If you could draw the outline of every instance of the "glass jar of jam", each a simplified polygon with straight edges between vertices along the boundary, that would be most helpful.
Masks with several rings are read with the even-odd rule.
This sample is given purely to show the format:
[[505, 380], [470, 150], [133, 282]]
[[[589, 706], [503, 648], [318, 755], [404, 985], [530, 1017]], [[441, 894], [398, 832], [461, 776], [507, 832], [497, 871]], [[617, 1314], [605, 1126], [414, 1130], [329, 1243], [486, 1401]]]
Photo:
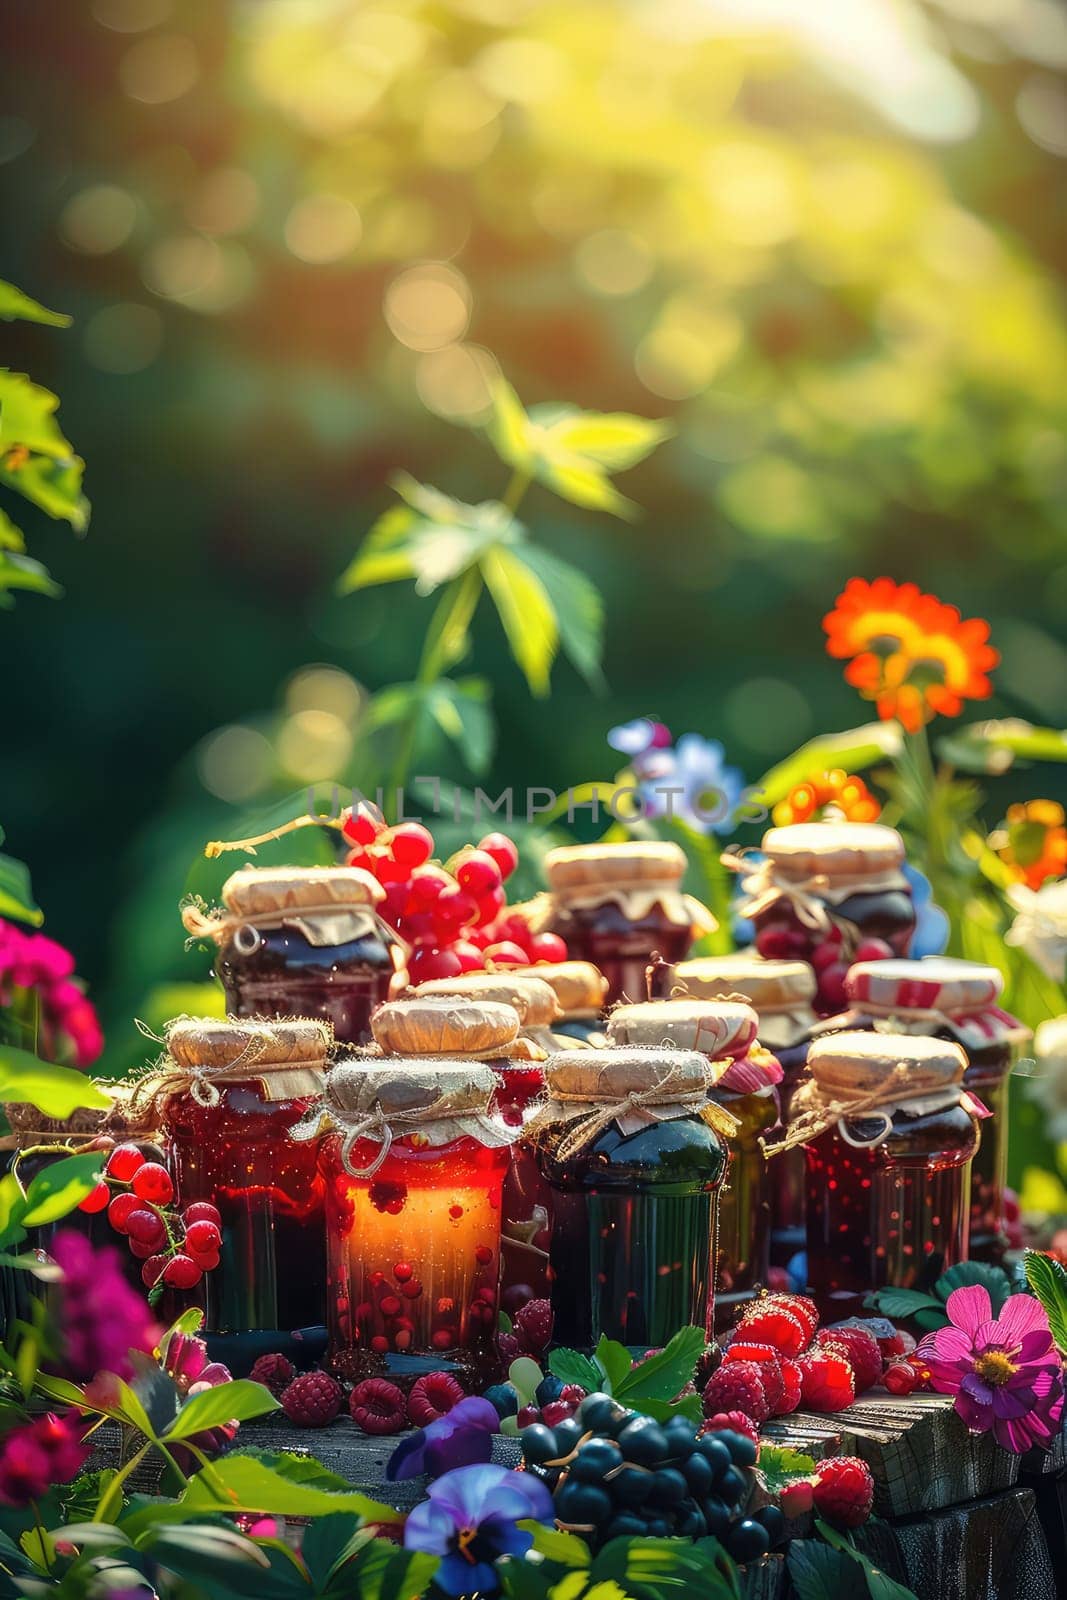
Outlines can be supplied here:
[[539, 1159], [553, 1195], [552, 1297], [556, 1343], [591, 1351], [603, 1334], [637, 1351], [664, 1345], [681, 1326], [696, 1324], [712, 1332], [718, 1193], [727, 1166], [726, 1146], [712, 1124], [719, 1112], [708, 1099], [706, 1059], [692, 1051], [611, 1049], [561, 1052], [546, 1062], [547, 1104], [533, 1126]]
[[[747, 953], [680, 962], [668, 975], [673, 991], [708, 1001], [741, 996], [758, 1014], [758, 1042], [778, 1059], [783, 1074], [778, 1090], [781, 1119], [787, 1123], [793, 1094], [807, 1076], [807, 1053], [816, 1019], [813, 1007], [815, 976], [807, 962], [766, 959]], [[802, 1149], [796, 1148], [781, 1154], [769, 1167], [771, 1202], [770, 1264], [785, 1267], [805, 1250], [805, 1163]]]
[[[520, 1135], [536, 1110], [544, 1091], [543, 1050], [520, 1033], [520, 1015], [513, 1004], [469, 995], [425, 993], [423, 985], [413, 998], [386, 1003], [372, 1017], [375, 1041], [384, 1054], [394, 1057], [445, 1058], [483, 1061], [495, 1078], [493, 1104], [506, 1126], [517, 1131], [503, 1185], [501, 1288], [504, 1309], [509, 1312], [525, 1299], [546, 1296], [550, 1218], [548, 1191], [531, 1148]], [[519, 977], [502, 990], [524, 1005], [531, 998], [528, 984], [525, 998], [520, 992]], [[532, 997], [543, 1012], [548, 1001], [536, 993], [545, 987], [538, 983]]]
[[528, 970], [531, 975], [548, 984], [554, 991], [561, 1014], [550, 1026], [558, 1048], [566, 1048], [568, 1039], [574, 1040], [579, 1046], [601, 1047], [606, 1041], [603, 1029], [603, 1016], [607, 992], [607, 982], [600, 970], [589, 961], [569, 960], [558, 963], [540, 963]]
[[996, 968], [964, 960], [932, 956], [924, 959], [855, 963], [846, 979], [847, 1010], [835, 1023], [839, 1026], [954, 1040], [968, 1057], [964, 1082], [991, 1113], [971, 1168], [970, 1257], [998, 1263], [1007, 1245], [1004, 1214], [1009, 1128], [1009, 1076], [1021, 1045], [1032, 1036], [1028, 1028], [997, 1005], [1004, 979]]
[[225, 990], [228, 1015], [244, 1017], [310, 1017], [329, 1022], [338, 1042], [354, 1044], [369, 1041], [371, 1010], [387, 997], [404, 962], [403, 945], [375, 910], [385, 891], [369, 873], [352, 867], [245, 868], [233, 873], [222, 888], [223, 910], [206, 916], [195, 904], [183, 908], [183, 923], [191, 936], [214, 939], [218, 949], [214, 968]]
[[722, 860], [740, 874], [742, 895], [736, 910], [755, 924], [757, 953], [768, 958], [799, 958], [810, 962], [816, 974], [815, 1011], [821, 1016], [837, 1014], [844, 1006], [844, 975], [853, 960], [907, 955], [917, 919], [909, 883], [903, 871], [905, 859], [903, 840], [895, 830], [876, 823], [825, 822], [773, 828], [763, 836], [759, 858], [727, 852]]
[[491, 1002], [511, 1006], [519, 1015], [522, 1038], [548, 1052], [556, 1047], [551, 1029], [562, 1013], [553, 988], [533, 970], [521, 969], [495, 972], [470, 972], [453, 977], [429, 980], [417, 986], [415, 993], [419, 996], [446, 995], [476, 1002]]
[[551, 902], [545, 926], [563, 936], [572, 955], [598, 967], [607, 981], [607, 1000], [639, 1002], [647, 998], [646, 969], [654, 952], [670, 963], [684, 958], [696, 937], [715, 928], [708, 910], [680, 890], [687, 863], [684, 852], [672, 842], [632, 841], [623, 843], [565, 847], [549, 851], [544, 861]]
[[761, 1143], [779, 1124], [777, 1086], [783, 1074], [774, 1056], [757, 1044], [758, 1019], [752, 1007], [740, 1002], [679, 999], [616, 1008], [608, 1022], [609, 1043], [616, 1045], [673, 1047], [699, 1051], [709, 1060], [710, 1097], [734, 1119], [735, 1127], [729, 1136], [729, 1174], [719, 1202], [719, 1225], [716, 1264], [716, 1317], [719, 1328], [730, 1326], [742, 1304], [753, 1298], [768, 1276], [771, 1216], [771, 1177]]
[[[180, 1207], [204, 1200], [217, 1207], [223, 1222], [220, 1266], [205, 1275], [205, 1328], [211, 1334], [244, 1335], [259, 1331], [274, 1337], [323, 1324], [325, 1267], [322, 1188], [313, 1147], [290, 1136], [321, 1095], [331, 1037], [327, 1025], [309, 1020], [229, 1020], [182, 1017], [166, 1029], [167, 1055], [151, 1088], [160, 1112]], [[257, 1341], [269, 1350], [279, 1348], [268, 1340]]]
[[964, 1086], [967, 1058], [955, 1042], [911, 1035], [846, 1030], [814, 1040], [809, 1051], [810, 1080], [795, 1093], [786, 1141], [804, 1143], [807, 1162], [807, 1245], [809, 1285], [826, 1321], [856, 1313], [868, 1293], [887, 1286], [928, 1291], [944, 1270], [967, 1257], [970, 1208], [970, 1167], [979, 1145], [978, 1119], [985, 1111]]
[[490, 1068], [474, 1062], [406, 1059], [339, 1062], [330, 1075], [323, 1107], [326, 1130], [320, 1138], [319, 1160], [326, 1193], [330, 1358], [337, 1372], [354, 1377], [390, 1370], [401, 1374], [461, 1367], [485, 1375], [493, 1367], [499, 1296], [501, 1198], [513, 1133], [491, 1109], [494, 1081]]

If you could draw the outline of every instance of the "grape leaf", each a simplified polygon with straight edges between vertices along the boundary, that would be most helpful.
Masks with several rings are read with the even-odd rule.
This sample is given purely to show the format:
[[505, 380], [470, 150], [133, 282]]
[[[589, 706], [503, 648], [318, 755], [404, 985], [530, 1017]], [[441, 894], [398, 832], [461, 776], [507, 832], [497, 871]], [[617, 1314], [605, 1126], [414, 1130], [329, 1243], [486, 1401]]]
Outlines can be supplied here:
[[637, 1398], [672, 1399], [692, 1379], [696, 1364], [706, 1346], [706, 1334], [702, 1328], [690, 1326], [679, 1330], [662, 1350], [642, 1362], [611, 1391], [622, 1402], [631, 1402]]
[[588, 1392], [593, 1392], [601, 1389], [602, 1375], [600, 1368], [589, 1358], [579, 1352], [564, 1348], [552, 1352], [548, 1360], [549, 1371], [565, 1384], [577, 1384]]

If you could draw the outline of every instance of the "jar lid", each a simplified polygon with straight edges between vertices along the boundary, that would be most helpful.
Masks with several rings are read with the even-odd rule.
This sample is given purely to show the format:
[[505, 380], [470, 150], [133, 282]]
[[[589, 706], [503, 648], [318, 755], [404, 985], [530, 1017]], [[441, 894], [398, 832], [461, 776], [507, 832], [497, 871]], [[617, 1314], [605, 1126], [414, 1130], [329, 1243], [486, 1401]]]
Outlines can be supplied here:
[[687, 864], [685, 853], [678, 845], [668, 841], [629, 841], [625, 842], [561, 847], [549, 851], [544, 858], [544, 870], [549, 887], [553, 892], [615, 886], [640, 886], [650, 882], [676, 884], [684, 877]]
[[222, 890], [222, 901], [230, 912], [241, 917], [259, 917], [280, 911], [326, 911], [354, 906], [376, 906], [384, 897], [385, 891], [372, 875], [361, 868], [296, 866], [268, 867], [247, 866], [238, 870], [227, 879]]
[[[354, 1177], [369, 1178], [383, 1165], [394, 1142], [405, 1138], [417, 1147], [440, 1147], [460, 1138], [471, 1138], [489, 1149], [510, 1145], [518, 1135], [490, 1107], [497, 1080], [490, 1067], [461, 1060], [405, 1059], [341, 1061], [329, 1075], [324, 1100], [311, 1116], [291, 1132], [298, 1142], [315, 1138], [324, 1124], [341, 1135], [341, 1162]], [[356, 1163], [356, 1145], [362, 1142], [372, 1147], [366, 1163]]]
[[574, 960], [557, 963], [539, 963], [528, 973], [552, 988], [563, 1014], [569, 1016], [583, 1013], [593, 1015], [603, 1008], [608, 988], [608, 981], [598, 967], [590, 962]]
[[899, 870], [905, 859], [904, 843], [899, 833], [890, 827], [874, 823], [821, 822], [809, 824], [794, 824], [768, 830], [762, 838], [761, 850], [772, 862], [779, 875], [798, 882], [824, 875], [859, 877]]
[[936, 1011], [948, 1013], [975, 1011], [994, 1005], [1004, 986], [1003, 975], [994, 967], [965, 960], [935, 956], [918, 960], [896, 959], [857, 962], [851, 966], [845, 979], [845, 990], [849, 1001], [860, 1009], [868, 1002], [878, 1009]]
[[173, 1064], [186, 1068], [204, 1068], [229, 1072], [247, 1067], [247, 1075], [254, 1078], [269, 1069], [301, 1066], [322, 1067], [333, 1042], [332, 1028], [326, 1022], [309, 1019], [232, 1019], [184, 1017], [170, 1022], [164, 1032], [167, 1052]]
[[911, 1095], [924, 1091], [932, 1093], [962, 1081], [968, 1060], [960, 1046], [953, 1041], [933, 1038], [925, 1035], [891, 1034], [867, 1031], [844, 1031], [823, 1036], [812, 1043], [808, 1053], [808, 1065], [812, 1077], [822, 1095], [857, 1096], [887, 1084], [891, 1078], [898, 1079]]
[[772, 959], [742, 953], [718, 957], [698, 958], [679, 962], [671, 969], [673, 980], [693, 997], [708, 1000], [741, 996], [760, 1014], [809, 1008], [817, 987], [814, 971], [807, 962]]
[[610, 1044], [618, 1046], [665, 1047], [694, 1051], [714, 1060], [744, 1056], [757, 1038], [758, 1016], [751, 1006], [740, 1001], [709, 1001], [678, 999], [617, 1006], [608, 1019], [606, 1030]]
[[470, 972], [451, 978], [429, 980], [417, 986], [415, 992], [417, 996], [453, 996], [471, 1000], [494, 1002], [512, 1007], [519, 1015], [523, 1029], [546, 1026], [562, 1014], [553, 988], [539, 976], [529, 970], [502, 972]]
[[630, 1096], [646, 1094], [657, 1086], [667, 1084], [679, 1099], [706, 1097], [709, 1083], [708, 1061], [702, 1053], [686, 1049], [632, 1048], [609, 1048], [593, 1051], [562, 1051], [549, 1057], [544, 1066], [546, 1088], [550, 1097], [565, 1100], [619, 1102]]
[[371, 1027], [376, 1044], [386, 1055], [407, 1056], [460, 1056], [493, 1054], [504, 1055], [517, 1038], [520, 1026], [519, 1014], [513, 1006], [492, 1001], [432, 994], [418, 994], [415, 998], [386, 1002], [378, 1006], [371, 1017]]

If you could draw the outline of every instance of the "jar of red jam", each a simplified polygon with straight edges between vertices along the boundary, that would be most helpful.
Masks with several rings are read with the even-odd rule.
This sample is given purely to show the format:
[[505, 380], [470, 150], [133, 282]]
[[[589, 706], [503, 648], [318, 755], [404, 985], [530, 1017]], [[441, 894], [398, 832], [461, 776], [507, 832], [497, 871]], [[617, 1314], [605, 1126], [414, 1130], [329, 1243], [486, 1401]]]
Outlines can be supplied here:
[[546, 925], [564, 938], [571, 954], [598, 967], [607, 981], [607, 1000], [639, 1002], [647, 997], [646, 969], [654, 952], [670, 963], [684, 958], [696, 938], [716, 926], [708, 910], [680, 890], [687, 863], [684, 852], [672, 842], [632, 841], [620, 843], [557, 848], [545, 856], [545, 871], [551, 898]]
[[490, 1068], [475, 1062], [406, 1059], [342, 1061], [328, 1077], [319, 1158], [326, 1195], [329, 1354], [336, 1371], [353, 1377], [387, 1370], [405, 1374], [458, 1367], [486, 1375], [493, 1366], [499, 1295], [501, 1198], [513, 1133], [490, 1107], [495, 1083]]
[[917, 961], [901, 960], [854, 964], [846, 978], [847, 1010], [836, 1023], [840, 1026], [953, 1040], [962, 1047], [968, 1060], [964, 1081], [991, 1113], [971, 1168], [970, 1257], [974, 1259], [999, 1262], [1007, 1245], [1004, 1214], [1009, 1128], [1009, 1076], [1021, 1045], [1032, 1036], [1028, 1028], [997, 1005], [1005, 981], [998, 969], [969, 961], [931, 956]]
[[[793, 1094], [807, 1076], [807, 1053], [817, 1019], [814, 1012], [815, 976], [805, 961], [771, 960], [745, 952], [726, 956], [689, 960], [670, 970], [669, 979], [675, 993], [686, 993], [696, 999], [713, 1000], [742, 997], [758, 1014], [758, 1042], [778, 1059], [783, 1075], [777, 1089], [782, 1122], [788, 1122]], [[770, 1260], [773, 1265], [784, 1267], [805, 1248], [805, 1165], [803, 1151], [797, 1147], [782, 1154], [767, 1167], [771, 1186]]]
[[229, 1020], [182, 1017], [166, 1029], [167, 1055], [158, 1070], [152, 1097], [160, 1109], [179, 1206], [205, 1200], [217, 1207], [223, 1223], [220, 1267], [205, 1274], [205, 1327], [209, 1333], [242, 1335], [257, 1331], [282, 1334], [323, 1324], [324, 1290], [323, 1190], [312, 1147], [289, 1136], [320, 1098], [331, 1037], [327, 1025], [309, 1020]]
[[[521, 1135], [544, 1095], [543, 1050], [520, 1033], [520, 1016], [514, 1005], [471, 995], [425, 993], [423, 985], [413, 998], [391, 1002], [379, 1007], [372, 1019], [375, 1041], [385, 1055], [423, 1059], [437, 1057], [483, 1061], [495, 1076], [493, 1104], [505, 1124], [516, 1132], [503, 1187], [501, 1290], [506, 1311], [523, 1301], [522, 1289], [531, 1290], [525, 1298], [546, 1296], [550, 1218], [548, 1192], [532, 1150]], [[537, 993], [546, 986], [539, 984], [522, 995], [518, 976], [506, 991], [520, 1004], [536, 1003], [543, 1011], [548, 1002]]]
[[589, 961], [568, 960], [560, 963], [540, 963], [529, 969], [529, 974], [548, 984], [554, 991], [561, 1015], [551, 1022], [551, 1030], [558, 1048], [567, 1048], [567, 1039], [572, 1039], [580, 1046], [601, 1047], [606, 1041], [603, 1029], [603, 1017], [608, 985], [601, 971]]
[[375, 910], [385, 892], [370, 873], [352, 867], [245, 867], [231, 875], [222, 889], [223, 909], [207, 916], [194, 904], [183, 908], [183, 923], [192, 936], [212, 939], [219, 946], [214, 968], [225, 990], [227, 1014], [244, 1017], [313, 1017], [329, 1022], [338, 1042], [355, 1044], [369, 1041], [371, 1010], [388, 996], [404, 961], [404, 946]]
[[729, 1175], [720, 1199], [716, 1283], [716, 1315], [719, 1328], [730, 1326], [742, 1304], [753, 1298], [768, 1273], [771, 1217], [771, 1177], [761, 1143], [780, 1124], [777, 1088], [783, 1073], [774, 1056], [757, 1044], [758, 1019], [752, 1007], [736, 1000], [716, 1002], [678, 999], [616, 1008], [608, 1022], [609, 1043], [620, 1046], [669, 1047], [700, 1051], [709, 1063], [709, 1095], [736, 1123], [729, 1137]]
[[773, 828], [764, 835], [758, 857], [727, 853], [723, 862], [741, 875], [742, 896], [736, 910], [755, 924], [757, 952], [767, 958], [800, 958], [810, 962], [817, 976], [815, 1008], [820, 1016], [832, 1015], [844, 1008], [844, 975], [853, 960], [907, 956], [917, 920], [910, 886], [903, 870], [905, 859], [903, 840], [895, 830], [876, 823], [825, 822]]
[[552, 1296], [556, 1343], [591, 1351], [603, 1334], [637, 1351], [664, 1345], [681, 1326], [696, 1324], [711, 1334], [714, 1308], [714, 1257], [719, 1189], [728, 1163], [725, 1142], [712, 1124], [719, 1114], [708, 1098], [706, 1059], [692, 1051], [611, 1049], [561, 1052], [546, 1062], [547, 1105], [533, 1125], [539, 1159], [553, 1195]]
[[968, 1254], [971, 1162], [979, 1146], [979, 1119], [986, 1112], [963, 1084], [968, 1060], [953, 1041], [910, 1035], [845, 1030], [814, 1040], [809, 1051], [810, 1080], [795, 1093], [787, 1140], [803, 1143], [806, 1152], [808, 1281], [826, 1321], [858, 1312], [866, 1294], [888, 1286], [928, 1292], [941, 1274]]

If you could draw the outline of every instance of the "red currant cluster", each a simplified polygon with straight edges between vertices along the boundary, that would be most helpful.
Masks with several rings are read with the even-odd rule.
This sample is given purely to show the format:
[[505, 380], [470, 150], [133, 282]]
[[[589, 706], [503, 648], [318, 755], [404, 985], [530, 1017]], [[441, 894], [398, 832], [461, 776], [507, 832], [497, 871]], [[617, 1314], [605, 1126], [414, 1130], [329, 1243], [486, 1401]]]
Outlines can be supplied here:
[[814, 934], [795, 921], [775, 920], [759, 928], [754, 941], [760, 956], [771, 959], [804, 959], [810, 963], [815, 972], [817, 983], [815, 1009], [821, 1015], [835, 1015], [846, 1007], [845, 979], [851, 962], [884, 960], [894, 956], [894, 949], [887, 941], [873, 936], [861, 940], [849, 957], [841, 928], [833, 923], [824, 933]]
[[100, 1179], [78, 1208], [91, 1215], [106, 1210], [112, 1229], [126, 1237], [132, 1255], [142, 1262], [141, 1277], [153, 1300], [165, 1287], [184, 1290], [195, 1288], [204, 1273], [220, 1265], [221, 1217], [216, 1207], [206, 1202], [191, 1203], [179, 1213], [173, 1206], [175, 1192], [172, 1178], [163, 1164], [148, 1159], [135, 1144], [120, 1144], [112, 1150]]
[[353, 847], [347, 863], [372, 873], [386, 892], [378, 912], [411, 946], [408, 969], [412, 985], [434, 978], [450, 978], [464, 972], [566, 960], [568, 950], [563, 940], [553, 933], [534, 933], [525, 917], [515, 909], [508, 911], [504, 881], [514, 872], [519, 858], [516, 846], [505, 834], [496, 831], [454, 857], [450, 870], [432, 860], [435, 844], [431, 831], [418, 822], [405, 822], [389, 828], [364, 806], [349, 813], [341, 830]]

